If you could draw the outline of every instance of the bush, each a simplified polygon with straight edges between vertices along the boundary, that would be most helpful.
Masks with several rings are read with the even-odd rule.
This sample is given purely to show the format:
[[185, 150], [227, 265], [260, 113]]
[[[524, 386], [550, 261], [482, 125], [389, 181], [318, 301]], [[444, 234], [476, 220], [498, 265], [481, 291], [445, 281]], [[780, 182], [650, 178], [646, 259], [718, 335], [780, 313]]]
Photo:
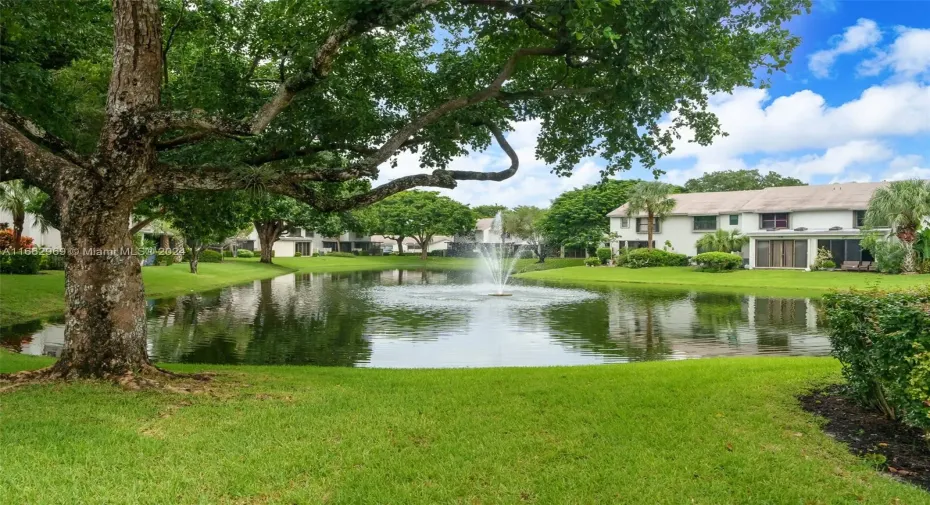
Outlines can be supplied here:
[[302, 257], [302, 253], [299, 251], [295, 251], [294, 256], [295, 257]]
[[222, 262], [222, 256], [218, 251], [208, 249], [200, 253], [199, 260], [200, 262], [209, 263], [217, 263]]
[[891, 274], [898, 274], [902, 272], [906, 251], [901, 241], [896, 238], [882, 238], [873, 234], [865, 237], [861, 242], [861, 248], [870, 250], [874, 258], [876, 266], [879, 272]]
[[322, 255], [318, 252], [314, 252], [313, 254], [312, 252], [312, 257], [319, 257]]
[[700, 270], [712, 272], [731, 271], [741, 268], [743, 264], [743, 259], [741, 255], [731, 253], [717, 252], [709, 252], [696, 255], [693, 260], [698, 266]]
[[820, 265], [822, 269], [831, 270], [836, 268], [836, 265], [834, 261], [830, 260], [825, 260]]
[[920, 291], [908, 293], [863, 292], [833, 293], [824, 296], [823, 305], [834, 356], [841, 362], [843, 373], [857, 399], [865, 405], [880, 410], [893, 419], [900, 419], [906, 424], [923, 429], [930, 437], [930, 313], [926, 310], [930, 302], [930, 287]]
[[326, 256], [335, 257], [355, 257], [355, 255], [351, 253], [345, 252], [331, 252], [326, 254]]
[[600, 259], [596, 256], [592, 256], [587, 258], [584, 260], [584, 265], [587, 266], [599, 266], [602, 264]]
[[641, 268], [671, 266], [686, 266], [690, 263], [688, 256], [656, 249], [643, 249], [634, 249], [624, 254], [622, 260], [625, 267], [632, 268]]
[[818, 249], [817, 255], [811, 267], [812, 270], [831, 269], [836, 267], [835, 261], [833, 259], [832, 252], [826, 248], [822, 247]]
[[171, 266], [175, 261], [175, 255], [172, 253], [160, 253], [156, 254], [156, 258], [154, 264], [157, 266]]
[[596, 255], [599, 259], [601, 263], [605, 265], [609, 263], [613, 255], [612, 250], [607, 247], [603, 247], [596, 250]]
[[40, 270], [64, 270], [66, 257], [63, 253], [52, 253], [42, 254], [40, 266]]
[[8, 228], [6, 229], [0, 229], [0, 250], [15, 249], [29, 249], [33, 247], [33, 238], [24, 235], [20, 237], [19, 244], [13, 244], [13, 230]]
[[17, 252], [15, 253], [8, 252], [0, 255], [0, 272], [12, 274], [26, 274], [31, 275], [39, 273], [43, 255], [37, 254]]
[[240, 249], [238, 250], [237, 251], [237, 257], [240, 258], [251, 258], [255, 257], [253, 252], [246, 249]]
[[222, 257], [227, 258], [231, 258], [234, 256], [232, 251], [225, 249], [222, 252]]
[[370, 255], [369, 251], [367, 250], [360, 250], [358, 254], [360, 256], [364, 256], [366, 257]]

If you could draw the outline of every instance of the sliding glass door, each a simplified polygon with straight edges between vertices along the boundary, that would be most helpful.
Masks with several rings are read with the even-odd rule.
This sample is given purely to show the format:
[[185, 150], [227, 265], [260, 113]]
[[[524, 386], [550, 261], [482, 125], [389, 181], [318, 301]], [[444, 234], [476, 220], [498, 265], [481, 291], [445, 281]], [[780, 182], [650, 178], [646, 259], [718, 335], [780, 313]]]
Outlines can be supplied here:
[[761, 268], [808, 268], [807, 251], [807, 240], [756, 240], [756, 267]]

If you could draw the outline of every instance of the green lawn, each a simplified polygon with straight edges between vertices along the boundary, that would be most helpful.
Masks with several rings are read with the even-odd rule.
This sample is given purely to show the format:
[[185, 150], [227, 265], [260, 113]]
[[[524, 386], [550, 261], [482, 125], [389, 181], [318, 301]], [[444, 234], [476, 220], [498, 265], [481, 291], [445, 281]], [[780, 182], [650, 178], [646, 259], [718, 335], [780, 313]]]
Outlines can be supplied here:
[[635, 269], [612, 267], [573, 267], [560, 269], [520, 274], [520, 278], [573, 283], [619, 283], [698, 287], [703, 290], [719, 289], [757, 292], [776, 295], [817, 295], [836, 289], [843, 290], [852, 288], [865, 289], [877, 288], [888, 290], [930, 285], [930, 275], [886, 275], [870, 273], [836, 272], [808, 272], [797, 270], [742, 270], [725, 273], [715, 273], [701, 272], [689, 267], [668, 267]]
[[[379, 503], [724, 504], [930, 503], [930, 494], [882, 476], [821, 431], [817, 419], [799, 409], [794, 396], [815, 385], [839, 380], [838, 363], [828, 358], [731, 358], [584, 367], [436, 370], [382, 370], [304, 367], [223, 367], [169, 366], [176, 371], [215, 370], [222, 374], [214, 381], [215, 395], [124, 391], [107, 384], [84, 383], [34, 386], [0, 394], [0, 446], [3, 450], [0, 492], [1, 503], [325, 503], [344, 504]], [[0, 355], [0, 372], [39, 367], [48, 359]]]

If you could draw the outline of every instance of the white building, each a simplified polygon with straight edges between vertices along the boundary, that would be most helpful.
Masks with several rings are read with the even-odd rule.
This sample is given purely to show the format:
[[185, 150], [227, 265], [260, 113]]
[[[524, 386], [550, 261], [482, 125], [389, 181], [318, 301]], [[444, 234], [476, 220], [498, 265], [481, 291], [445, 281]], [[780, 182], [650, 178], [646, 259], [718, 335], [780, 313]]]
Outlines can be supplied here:
[[[398, 244], [395, 239], [386, 237], [381, 235], [373, 235], [370, 240], [374, 245], [379, 243], [384, 254], [393, 254], [398, 252]], [[453, 237], [442, 235], [435, 235], [427, 246], [427, 252], [432, 253], [438, 251], [447, 251], [449, 243], [453, 242]], [[420, 246], [413, 237], [405, 237], [402, 243], [404, 253], [421, 253]]]
[[[44, 234], [40, 227], [35, 222], [35, 215], [26, 213], [23, 225], [23, 234], [24, 236], [33, 238], [33, 243], [37, 246], [41, 246], [56, 249], [61, 248], [62, 244], [60, 232], [56, 228], [50, 227]], [[0, 210], [0, 223], [5, 223], [8, 228], [13, 228], [13, 215], [7, 211]]]
[[[696, 243], [703, 235], [719, 230], [738, 230], [751, 239], [743, 252], [748, 268], [810, 268], [820, 247], [832, 251], [837, 266], [846, 261], [872, 261], [869, 251], [862, 251], [859, 244], [864, 215], [873, 192], [888, 183], [846, 183], [839, 184], [768, 188], [764, 190], [681, 194], [673, 196], [676, 205], [670, 216], [656, 223], [654, 246], [661, 249], [669, 242], [676, 253], [697, 255]], [[614, 249], [624, 247], [636, 248], [647, 246], [647, 218], [643, 215], [628, 217], [626, 204], [608, 214], [611, 231], [619, 237], [611, 244]]]
[[[371, 237], [348, 232], [336, 237], [325, 237], [313, 230], [298, 228], [290, 228], [274, 243], [272, 248], [276, 257], [294, 257], [298, 252], [303, 256], [310, 256], [315, 253], [344, 252], [368, 251], [373, 246], [380, 247], [379, 243], [373, 242]], [[257, 231], [253, 228], [246, 239], [239, 241], [239, 247], [260, 252], [261, 246]]]

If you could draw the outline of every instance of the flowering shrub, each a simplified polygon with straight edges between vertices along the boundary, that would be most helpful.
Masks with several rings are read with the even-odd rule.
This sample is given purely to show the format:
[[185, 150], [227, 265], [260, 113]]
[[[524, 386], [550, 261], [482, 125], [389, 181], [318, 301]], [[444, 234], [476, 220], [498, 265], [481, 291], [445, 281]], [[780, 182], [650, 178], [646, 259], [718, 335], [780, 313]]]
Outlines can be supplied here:
[[16, 250], [21, 249], [31, 249], [33, 246], [33, 238], [25, 236], [21, 236], [18, 246], [13, 244], [13, 236], [14, 234], [12, 229], [6, 228], [8, 229], [0, 229], [0, 251], [5, 250], [12, 249]]

